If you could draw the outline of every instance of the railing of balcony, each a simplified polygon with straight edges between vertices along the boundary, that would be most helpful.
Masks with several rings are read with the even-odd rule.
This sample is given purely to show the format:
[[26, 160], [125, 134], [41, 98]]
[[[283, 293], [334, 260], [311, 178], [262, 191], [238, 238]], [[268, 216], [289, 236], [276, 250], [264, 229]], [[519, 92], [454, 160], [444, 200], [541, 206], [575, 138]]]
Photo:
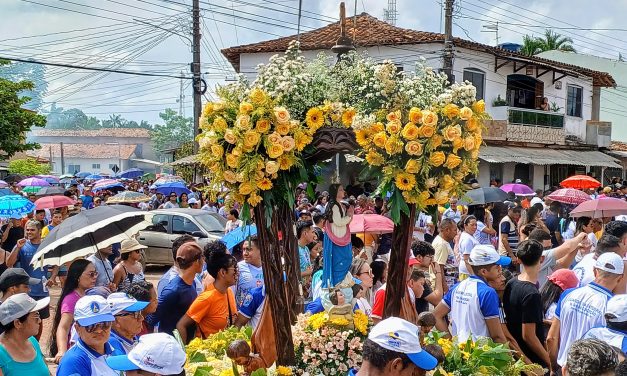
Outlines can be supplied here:
[[564, 115], [557, 113], [537, 110], [514, 108], [510, 107], [508, 110], [508, 120], [510, 124], [555, 128], [564, 128]]

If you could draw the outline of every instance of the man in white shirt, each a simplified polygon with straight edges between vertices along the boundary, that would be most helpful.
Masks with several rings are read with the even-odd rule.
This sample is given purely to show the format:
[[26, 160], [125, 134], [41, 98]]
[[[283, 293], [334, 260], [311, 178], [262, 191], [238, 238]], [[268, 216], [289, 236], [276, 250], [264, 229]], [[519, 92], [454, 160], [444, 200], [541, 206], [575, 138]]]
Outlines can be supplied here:
[[605, 324], [603, 316], [606, 310], [607, 302], [612, 296], [615, 290], [621, 283], [624, 267], [621, 257], [612, 251], [602, 255], [597, 259], [594, 268], [595, 280], [586, 286], [567, 290], [562, 294], [558, 302], [555, 314], [547, 338], [547, 345], [553, 369], [565, 366], [568, 351], [572, 343], [582, 338], [589, 329]]
[[433, 226], [432, 217], [423, 212], [419, 212], [417, 216], [413, 232], [413, 239], [424, 241], [425, 239], [425, 234], [431, 234]]
[[593, 328], [588, 331], [584, 337], [585, 338], [592, 338], [600, 340], [611, 346], [618, 348], [625, 354], [627, 354], [627, 294], [620, 294], [612, 297], [607, 303], [606, 311], [604, 316], [607, 322], [606, 326]]
[[469, 262], [473, 269], [474, 274], [468, 278], [452, 287], [435, 309], [433, 313], [436, 318], [436, 329], [448, 333], [449, 327], [445, 319], [446, 315], [451, 314], [452, 330], [450, 334], [458, 337], [460, 343], [466, 341], [470, 336], [474, 341], [479, 337], [488, 337], [499, 343], [508, 343], [503, 333], [499, 318], [499, 309], [500, 305], [497, 293], [488, 283], [502, 278], [502, 266], [508, 266], [511, 262], [510, 258], [499, 255], [492, 245], [477, 245], [472, 250], [469, 258]]
[[604, 234], [609, 234], [618, 237], [620, 240], [620, 248], [617, 253], [622, 256], [624, 261], [625, 271], [623, 275], [623, 284], [617, 289], [616, 294], [622, 294], [627, 293], [627, 222], [618, 220], [610, 222], [606, 224], [604, 230]]
[[461, 219], [462, 214], [461, 213], [457, 208], [457, 198], [454, 197], [450, 199], [450, 207], [443, 212], [442, 217], [444, 219], [451, 219], [456, 223], [458, 223]]
[[[441, 222], [439, 228], [439, 233], [433, 240], [432, 245], [435, 250], [435, 253], [433, 261], [439, 266], [439, 270], [445, 277], [445, 267], [447, 264], [454, 265], [454, 255], [453, 250], [450, 244], [454, 239], [457, 233], [457, 226], [455, 220], [448, 218], [444, 218]], [[445, 294], [448, 290], [448, 284], [444, 283], [443, 289]]]
[[538, 277], [538, 281], [540, 289], [548, 281], [548, 277], [556, 270], [569, 267], [572, 263], [582, 242], [586, 240], [586, 234], [582, 232], [574, 238], [566, 241], [556, 248], [551, 248], [552, 244], [550, 234], [541, 229], [534, 229], [530, 234], [528, 240], [534, 240], [539, 242], [544, 246], [543, 259]]
[[595, 279], [594, 268], [596, 261], [602, 254], [610, 252], [618, 253], [620, 250], [620, 240], [618, 237], [608, 234], [604, 234], [598, 242], [594, 252], [586, 255], [581, 260], [573, 269], [573, 271], [579, 280], [579, 287], [587, 285]]

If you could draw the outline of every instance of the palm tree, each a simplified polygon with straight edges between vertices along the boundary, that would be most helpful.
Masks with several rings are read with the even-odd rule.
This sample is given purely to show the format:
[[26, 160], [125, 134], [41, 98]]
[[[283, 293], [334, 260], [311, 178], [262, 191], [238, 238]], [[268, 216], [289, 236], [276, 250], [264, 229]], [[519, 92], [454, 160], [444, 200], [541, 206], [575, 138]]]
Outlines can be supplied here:
[[113, 128], [118, 128], [122, 126], [123, 120], [121, 116], [122, 115], [111, 114], [113, 115], [109, 115], [109, 119]]
[[527, 35], [523, 36], [523, 43], [519, 53], [530, 56], [546, 51], [555, 50], [571, 52], [577, 52], [572, 45], [573, 41], [570, 37], [566, 37], [552, 30], [548, 29], [545, 30], [544, 37], [535, 37]]

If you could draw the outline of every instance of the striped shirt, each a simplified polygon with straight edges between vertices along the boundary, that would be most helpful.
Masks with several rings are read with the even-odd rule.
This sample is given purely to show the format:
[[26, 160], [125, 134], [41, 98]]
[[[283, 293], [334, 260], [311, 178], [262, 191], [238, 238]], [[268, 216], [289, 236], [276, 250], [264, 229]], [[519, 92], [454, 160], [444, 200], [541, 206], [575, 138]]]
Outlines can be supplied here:
[[499, 237], [498, 250], [501, 255], [508, 255], [507, 251], [505, 247], [502, 243], [500, 239], [503, 234], [507, 234], [507, 242], [514, 253], [517, 248], [518, 244], [518, 236], [517, 225], [508, 217], [510, 216], [505, 216], [501, 221], [499, 225]]

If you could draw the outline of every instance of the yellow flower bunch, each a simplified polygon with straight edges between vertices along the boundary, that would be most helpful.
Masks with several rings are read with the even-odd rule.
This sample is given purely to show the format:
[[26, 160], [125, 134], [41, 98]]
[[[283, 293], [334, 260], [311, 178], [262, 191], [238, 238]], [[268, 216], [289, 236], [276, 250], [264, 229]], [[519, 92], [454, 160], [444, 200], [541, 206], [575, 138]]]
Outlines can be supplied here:
[[320, 312], [309, 317], [308, 320], [308, 326], [315, 330], [319, 329], [326, 324], [329, 318], [326, 312]]
[[[356, 141], [364, 149], [361, 153], [370, 167], [382, 169], [383, 175], [382, 189], [391, 193], [396, 189], [406, 202], [414, 204], [421, 210], [430, 205], [446, 203], [451, 195], [460, 195], [462, 187], [461, 182], [468, 173], [476, 172], [478, 152], [482, 142], [482, 121], [489, 117], [485, 113], [485, 103], [478, 101], [469, 106], [458, 106], [452, 103], [439, 107], [424, 109], [413, 107], [407, 110], [397, 110], [385, 113], [377, 113], [375, 121], [370, 124], [360, 124], [355, 131]], [[430, 178], [434, 178], [435, 184], [426, 185]]]
[[277, 366], [276, 369], [276, 374], [282, 376], [289, 376], [293, 375], [293, 372], [291, 368], [289, 367], [281, 366]]
[[312, 136], [319, 129], [324, 126], [349, 128], [353, 123], [356, 112], [355, 108], [345, 108], [341, 103], [335, 102], [325, 102], [324, 105], [310, 108], [306, 113], [305, 122], [308, 128], [309, 134]]
[[[272, 190], [280, 174], [302, 164], [301, 152], [313, 141], [312, 128], [319, 127], [324, 121], [324, 113], [320, 110], [312, 109], [306, 119], [307, 127], [299, 121], [292, 119], [291, 115], [285, 107], [276, 105], [270, 95], [260, 88], [253, 88], [243, 101], [235, 102], [225, 97], [223, 101], [207, 103], [204, 107], [201, 119], [202, 134], [197, 137], [200, 147], [200, 160], [211, 172], [210, 191], [215, 194], [227, 188], [236, 201], [254, 206], [262, 202], [264, 193]], [[345, 114], [346, 121], [351, 120], [355, 112]]]
[[370, 325], [370, 321], [367, 315], [365, 314], [360, 310], [355, 310], [355, 311], [353, 315], [353, 322], [356, 330], [360, 332], [363, 336], [368, 334], [368, 329]]

